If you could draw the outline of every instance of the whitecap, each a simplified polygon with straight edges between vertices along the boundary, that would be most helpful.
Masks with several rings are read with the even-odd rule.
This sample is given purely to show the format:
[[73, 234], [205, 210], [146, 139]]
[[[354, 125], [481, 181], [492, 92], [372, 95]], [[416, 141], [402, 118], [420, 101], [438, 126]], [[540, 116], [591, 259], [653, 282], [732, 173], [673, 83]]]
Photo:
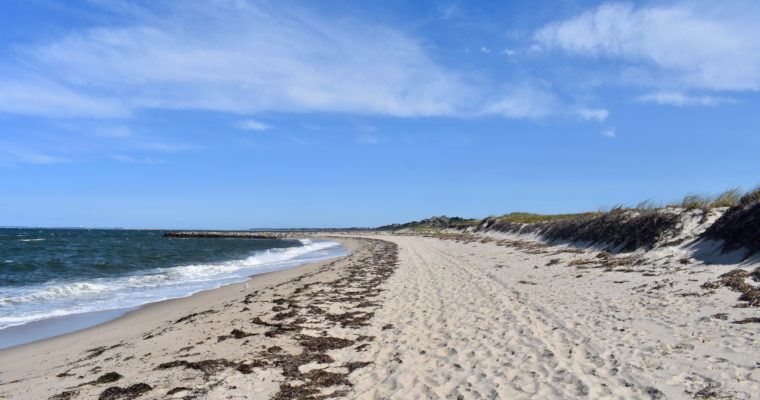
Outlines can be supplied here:
[[301, 246], [258, 251], [243, 259], [214, 263], [183, 265], [146, 271], [141, 274], [115, 278], [103, 278], [77, 282], [49, 282], [35, 286], [5, 288], [0, 297], [0, 329], [42, 319], [85, 312], [128, 308], [171, 298], [184, 297], [200, 291], [246, 280], [249, 276], [292, 267], [309, 262], [345, 255], [345, 251], [338, 242], [302, 240]]

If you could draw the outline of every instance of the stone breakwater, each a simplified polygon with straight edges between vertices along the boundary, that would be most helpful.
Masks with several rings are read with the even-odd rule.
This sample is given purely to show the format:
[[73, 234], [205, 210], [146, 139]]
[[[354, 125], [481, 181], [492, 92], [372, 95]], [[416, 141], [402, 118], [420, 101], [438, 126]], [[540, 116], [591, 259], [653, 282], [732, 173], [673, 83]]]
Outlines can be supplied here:
[[277, 233], [250, 232], [244, 231], [172, 231], [163, 233], [163, 237], [180, 238], [237, 238], [260, 239], [278, 239], [289, 236], [284, 233], [281, 234]]

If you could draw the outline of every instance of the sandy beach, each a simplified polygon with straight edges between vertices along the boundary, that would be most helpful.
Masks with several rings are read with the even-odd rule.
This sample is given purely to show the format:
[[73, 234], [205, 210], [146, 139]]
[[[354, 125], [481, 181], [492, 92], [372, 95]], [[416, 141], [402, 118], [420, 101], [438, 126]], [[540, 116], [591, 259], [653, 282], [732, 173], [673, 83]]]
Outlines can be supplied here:
[[740, 293], [714, 283], [738, 265], [710, 265], [689, 257], [687, 249], [675, 246], [661, 251], [612, 254], [592, 249], [553, 245], [506, 235], [468, 235], [449, 233], [431, 237], [396, 235], [368, 235], [362, 238], [339, 237], [351, 254], [346, 257], [255, 277], [247, 285], [237, 284], [183, 298], [154, 304], [97, 327], [0, 352], [0, 397], [11, 399], [118, 399], [145, 398], [274, 399], [345, 398], [374, 399], [616, 398], [624, 399], [707, 398], [756, 398], [760, 385], [757, 326], [753, 321], [757, 308], [741, 307]]

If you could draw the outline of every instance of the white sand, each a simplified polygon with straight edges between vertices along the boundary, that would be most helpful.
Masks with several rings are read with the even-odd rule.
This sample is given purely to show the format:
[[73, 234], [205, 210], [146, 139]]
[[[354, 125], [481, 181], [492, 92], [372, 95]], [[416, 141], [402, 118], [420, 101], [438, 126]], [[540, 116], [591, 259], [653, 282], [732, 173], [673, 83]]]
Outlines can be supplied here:
[[[546, 398], [692, 398], [700, 390], [712, 385], [716, 395], [729, 395], [735, 398], [759, 398], [760, 378], [757, 324], [737, 325], [728, 322], [758, 315], [757, 308], [733, 308], [739, 294], [722, 288], [704, 298], [687, 294], [708, 294], [699, 285], [736, 266], [681, 264], [677, 258], [667, 258], [631, 268], [639, 272], [605, 272], [600, 268], [580, 269], [566, 265], [571, 259], [593, 259], [597, 252], [554, 254], [564, 247], [546, 247], [530, 243], [519, 243], [523, 250], [486, 243], [468, 243], [417, 237], [385, 237], [401, 246], [400, 268], [390, 280], [385, 304], [368, 333], [378, 335], [378, 341], [370, 347], [368, 359], [375, 360], [374, 367], [362, 370], [354, 377], [356, 398]], [[728, 321], [709, 317], [717, 313], [728, 313]], [[393, 329], [383, 331], [376, 328], [393, 323]], [[546, 266], [551, 259], [562, 260], [554, 265]]]
[[[614, 398], [693, 398], [702, 394], [758, 399], [760, 391], [760, 347], [756, 336], [758, 324], [732, 324], [736, 320], [758, 316], [758, 308], [735, 308], [739, 294], [724, 288], [708, 290], [699, 287], [737, 265], [705, 265], [692, 259], [679, 261], [690, 253], [682, 248], [618, 257], [597, 258], [597, 252], [516, 240], [508, 237], [464, 240], [371, 235], [398, 245], [399, 262], [393, 275], [385, 281], [376, 275], [352, 275], [378, 264], [378, 252], [389, 252], [375, 243], [346, 240], [354, 253], [341, 261], [319, 264], [253, 279], [247, 291], [238, 285], [152, 306], [100, 327], [0, 352], [0, 398], [41, 399], [66, 391], [79, 391], [72, 399], [95, 398], [108, 387], [145, 382], [154, 389], [138, 398], [182, 398], [191, 390], [165, 396], [171, 388], [202, 389], [200, 398], [270, 398], [288, 385], [297, 389], [302, 382], [325, 383], [312, 395], [342, 394], [347, 398], [375, 399]], [[304, 351], [299, 335], [348, 342], [320, 352], [322, 359], [296, 365], [301, 382], [287, 378], [281, 364]], [[253, 366], [247, 375], [230, 366], [204, 374], [201, 370], [178, 368], [155, 370], [158, 364], [178, 360], [195, 361], [217, 359]], [[268, 322], [297, 323], [305, 329], [269, 338], [263, 334], [271, 328], [250, 323], [255, 315]], [[125, 377], [115, 383], [78, 386], [112, 370]], [[273, 301], [286, 298], [297, 304], [292, 316], [281, 316], [293, 308], [273, 309]], [[372, 319], [349, 326], [325, 316], [360, 318], [373, 312]], [[256, 336], [218, 341], [217, 336], [228, 335], [234, 327]], [[123, 344], [88, 360], [86, 349]], [[173, 323], [182, 316], [210, 309], [216, 312], [193, 317], [190, 322]], [[242, 313], [241, 299], [255, 291], [259, 292]], [[353, 362], [370, 362], [349, 372]], [[377, 296], [370, 282], [385, 290]], [[728, 320], [710, 317], [725, 312]], [[310, 314], [313, 306], [327, 313]], [[605, 271], [604, 262], [616, 271]]]

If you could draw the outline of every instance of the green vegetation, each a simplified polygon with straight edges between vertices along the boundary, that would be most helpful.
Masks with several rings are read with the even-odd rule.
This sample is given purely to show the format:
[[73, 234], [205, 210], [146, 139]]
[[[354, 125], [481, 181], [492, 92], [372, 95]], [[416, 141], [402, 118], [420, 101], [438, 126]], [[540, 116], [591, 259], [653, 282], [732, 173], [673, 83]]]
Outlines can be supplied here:
[[442, 216], [438, 217], [433, 217], [419, 221], [413, 221], [408, 223], [387, 225], [376, 228], [378, 230], [393, 230], [408, 229], [419, 233], [449, 228], [459, 229], [477, 225], [481, 222], [481, 220], [475, 219], [466, 219], [458, 217], [451, 217]]
[[756, 203], [760, 203], [760, 188], [758, 188], [741, 197], [740, 202], [740, 204], [745, 205], [753, 204]]
[[688, 210], [701, 209], [706, 209], [710, 208], [711, 200], [709, 197], [700, 195], [688, 195], [681, 201], [680, 206]]
[[639, 210], [651, 210], [663, 208], [662, 204], [661, 203], [657, 203], [651, 199], [647, 199], [647, 200], [642, 201], [635, 206], [634, 209]]
[[740, 189], [736, 188], [732, 188], [724, 192], [718, 196], [714, 199], [711, 204], [712, 207], [732, 207], [737, 205], [742, 197], [742, 193]]
[[741, 190], [737, 188], [732, 188], [716, 196], [697, 195], [693, 194], [685, 196], [681, 203], [673, 206], [679, 206], [690, 210], [697, 209], [708, 209], [720, 207], [732, 207], [738, 205], [743, 196]]
[[495, 218], [497, 222], [502, 222], [521, 223], [526, 224], [542, 222], [563, 219], [577, 219], [597, 216], [602, 214], [602, 212], [593, 212], [570, 214], [538, 214], [519, 212], [514, 212], [512, 213], [503, 215]]
[[[744, 194], [739, 188], [731, 188], [718, 195], [713, 196], [692, 194], [685, 196], [680, 202], [664, 205], [649, 199], [641, 202], [632, 207], [620, 204], [592, 212], [561, 214], [541, 214], [522, 212], [515, 212], [488, 218], [496, 223], [533, 224], [545, 222], [562, 220], [569, 221], [585, 220], [608, 215], [630, 211], [641, 211], [641, 215], [668, 207], [677, 207], [689, 210], [707, 210], [720, 207], [734, 207], [738, 205], [754, 204], [760, 202], [760, 187]], [[441, 216], [402, 224], [394, 224], [376, 228], [378, 230], [394, 230], [407, 229], [419, 233], [427, 233], [436, 232], [445, 229], [464, 229], [477, 226], [486, 220]]]

